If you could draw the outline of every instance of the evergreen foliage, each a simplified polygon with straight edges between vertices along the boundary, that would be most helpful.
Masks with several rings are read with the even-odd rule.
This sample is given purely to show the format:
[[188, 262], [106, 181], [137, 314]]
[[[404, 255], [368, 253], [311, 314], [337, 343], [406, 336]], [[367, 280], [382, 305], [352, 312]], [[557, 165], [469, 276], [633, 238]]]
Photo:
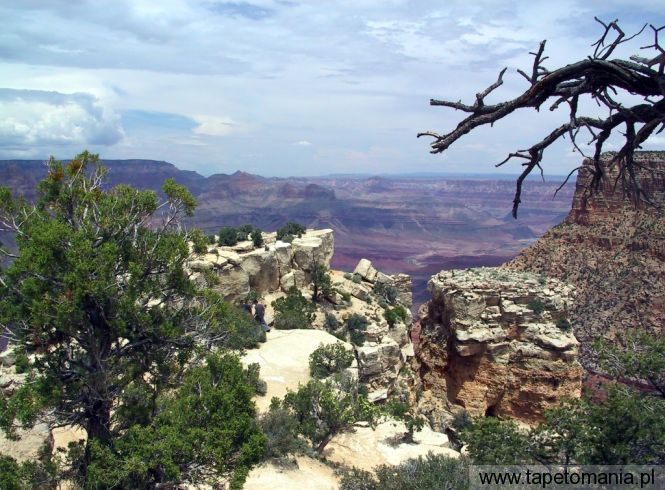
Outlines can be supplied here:
[[282, 402], [276, 401], [276, 406], [280, 406], [289, 411], [298, 423], [298, 432], [309, 439], [313, 448], [320, 454], [336, 434], [351, 427], [357, 422], [362, 420], [374, 425], [379, 415], [379, 409], [369, 402], [366, 397], [359, 393], [357, 382], [346, 376], [339, 375], [324, 381], [315, 379], [311, 380], [305, 385], [301, 385], [297, 391], [288, 391]]
[[226, 246], [233, 246], [237, 244], [239, 239], [239, 233], [237, 229], [232, 227], [225, 227], [220, 230], [219, 235], [218, 241], [219, 245]]
[[317, 302], [319, 301], [320, 296], [330, 297], [334, 294], [335, 290], [332, 285], [332, 282], [330, 274], [326, 266], [317, 262], [312, 273], [312, 282], [313, 286], [312, 301]]
[[302, 329], [311, 328], [311, 324], [314, 319], [314, 315], [316, 307], [304, 297], [297, 287], [291, 287], [285, 297], [279, 298], [272, 302], [275, 313], [274, 323], [274, 327], [278, 329]]
[[349, 316], [346, 321], [346, 326], [350, 340], [353, 345], [359, 346], [363, 345], [366, 337], [365, 332], [369, 323], [366, 317], [360, 314], [356, 314], [354, 313]]
[[285, 225], [277, 230], [277, 239], [283, 241], [288, 242], [292, 241], [294, 237], [301, 237], [304, 232], [305, 234], [306, 228], [298, 223], [290, 221]]
[[424, 457], [412, 458], [398, 465], [379, 465], [373, 473], [355, 468], [344, 472], [340, 484], [340, 490], [421, 490], [444, 489], [465, 490], [469, 488], [468, 473], [468, 460], [463, 457], [456, 459], [430, 453]]
[[299, 431], [298, 422], [289, 410], [281, 405], [278, 399], [273, 399], [269, 411], [262, 416], [259, 420], [259, 424], [267, 439], [266, 446], [266, 456], [273, 458], [283, 458], [289, 455], [301, 453], [307, 451], [307, 444], [298, 437]]
[[384, 312], [384, 316], [390, 328], [394, 327], [398, 321], [405, 322], [407, 318], [407, 313], [405, 308], [400, 305], [394, 306], [396, 307], [386, 309]]
[[0, 427], [11, 437], [19, 426], [29, 426], [41, 420], [84, 428], [88, 437], [83, 444], [70, 447], [67, 477], [85, 487], [101, 488], [131, 481], [140, 486], [200, 477], [199, 469], [205, 467], [218, 474], [231, 474], [257, 460], [264, 440], [254, 423], [253, 391], [236, 358], [205, 356], [212, 348], [242, 348], [256, 344], [259, 327], [211, 290], [195, 285], [183, 267], [190, 256], [188, 242], [198, 238], [181, 231], [180, 218], [192, 215], [197, 202], [186, 189], [168, 178], [162, 187], [167, 200], [160, 204], [155, 193], [121, 185], [105, 190], [106, 170], [99, 164], [98, 156], [84, 151], [65, 166], [51, 157], [47, 178], [38, 184], [39, 198], [35, 206], [12, 197], [8, 189], [0, 187], [0, 223], [16, 234], [18, 253], [7, 269], [0, 269], [0, 325], [12, 325], [13, 342], [21, 352], [35, 359], [23, 365], [29, 380], [7, 397], [0, 398]]
[[264, 242], [261, 230], [257, 228], [252, 231], [251, 232], [250, 236], [254, 246], [256, 247], [260, 247], [264, 245]]
[[324, 378], [339, 372], [351, 366], [352, 363], [355, 358], [353, 351], [347, 349], [341, 341], [336, 343], [324, 345], [322, 344], [318, 347], [310, 354], [309, 361], [310, 373], [313, 378]]

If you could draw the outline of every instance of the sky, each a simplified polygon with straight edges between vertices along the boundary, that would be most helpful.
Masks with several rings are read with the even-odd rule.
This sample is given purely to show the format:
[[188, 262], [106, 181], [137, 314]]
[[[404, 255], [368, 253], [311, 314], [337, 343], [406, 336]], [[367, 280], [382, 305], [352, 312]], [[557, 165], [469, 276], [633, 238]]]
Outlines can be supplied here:
[[[135, 158], [165, 160], [205, 175], [240, 170], [266, 176], [311, 176], [335, 173], [496, 172], [494, 165], [512, 151], [529, 147], [567, 119], [566, 110], [516, 113], [489, 128], [478, 128], [442, 154], [430, 155], [428, 138], [416, 139], [418, 131], [450, 132], [464, 115], [451, 109], [429, 106], [430, 98], [473, 102], [476, 93], [494, 82], [499, 71], [508, 66], [504, 84], [487, 99], [488, 104], [514, 97], [528, 87], [515, 69], [531, 69], [531, 52], [546, 38], [549, 69], [568, 64], [592, 53], [591, 45], [601, 33], [593, 15], [607, 21], [618, 19], [625, 32], [636, 32], [644, 23], [665, 24], [662, 0], [461, 0], [442, 1], [362, 0], [313, 1], [261, 0], [235, 1], [205, 0], [0, 0], [0, 159], [70, 158], [86, 148], [108, 159]], [[564, 175], [582, 161], [566, 140], [547, 151], [543, 163], [547, 175]], [[648, 31], [618, 54], [628, 57], [653, 40]], [[644, 149], [665, 149], [665, 136], [652, 137]], [[521, 168], [518, 161], [500, 168], [500, 172], [518, 173]], [[592, 116], [599, 110], [591, 103], [582, 107]], [[607, 148], [619, 147], [614, 139]]]

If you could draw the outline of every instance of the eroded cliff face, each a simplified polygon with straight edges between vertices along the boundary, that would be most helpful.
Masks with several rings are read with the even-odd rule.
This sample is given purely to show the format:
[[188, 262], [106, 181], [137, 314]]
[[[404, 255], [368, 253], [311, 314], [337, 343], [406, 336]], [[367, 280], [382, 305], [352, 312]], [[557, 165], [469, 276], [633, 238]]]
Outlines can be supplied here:
[[[604, 337], [610, 340], [618, 333], [630, 329], [640, 329], [657, 333], [665, 332], [665, 209], [665, 152], [637, 152], [636, 161], [640, 166], [636, 171], [640, 185], [650, 197], [654, 205], [643, 204], [636, 206], [625, 198], [620, 188], [613, 189], [618, 169], [607, 169], [607, 176], [597, 193], [589, 194], [587, 188], [591, 179], [590, 170], [591, 162], [586, 160], [579, 174], [571, 211], [565, 221], [551, 230], [504, 267], [513, 271], [530, 271], [561, 279], [574, 285], [578, 293], [570, 312], [571, 323], [580, 342], [580, 359], [584, 367], [592, 371], [598, 370], [592, 345], [597, 338]], [[606, 166], [612, 154], [604, 155], [602, 164]]]
[[577, 360], [578, 342], [569, 327], [568, 316], [574, 293], [573, 288], [563, 282], [534, 274], [505, 271], [493, 268], [442, 271], [429, 281], [432, 300], [421, 308], [420, 320], [413, 329], [416, 365], [423, 391], [420, 408], [438, 428], [446, 425], [442, 420], [457, 404], [473, 415], [490, 415], [514, 418], [526, 423], [535, 423], [541, 419], [544, 411], [557, 405], [563, 397], [576, 397], [580, 396], [582, 370]]
[[226, 299], [235, 299], [245, 296], [251, 289], [261, 294], [281, 290], [286, 291], [293, 286], [303, 289], [311, 280], [311, 273], [318, 264], [328, 267], [334, 252], [334, 244], [333, 231], [329, 229], [308, 230], [299, 238], [295, 238], [290, 244], [276, 239], [276, 233], [263, 233], [264, 245], [256, 248], [250, 240], [240, 242], [234, 246], [209, 245], [207, 254], [201, 254], [189, 263], [189, 267], [194, 273], [194, 279], [202, 274], [211, 273], [219, 279], [217, 289]]

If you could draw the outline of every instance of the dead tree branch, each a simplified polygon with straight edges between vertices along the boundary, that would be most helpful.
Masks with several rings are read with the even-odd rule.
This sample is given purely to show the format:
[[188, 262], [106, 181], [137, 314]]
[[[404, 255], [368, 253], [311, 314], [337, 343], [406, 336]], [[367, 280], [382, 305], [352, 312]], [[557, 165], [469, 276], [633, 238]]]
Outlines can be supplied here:
[[[537, 51], [532, 53], [534, 59], [530, 74], [518, 69], [518, 73], [528, 81], [529, 87], [516, 98], [495, 104], [485, 104], [485, 98], [503, 84], [504, 68], [494, 83], [477, 94], [473, 105], [444, 100], [430, 100], [430, 105], [449, 107], [469, 114], [452, 131], [441, 134], [434, 131], [421, 132], [417, 136], [428, 136], [433, 138], [430, 152], [434, 154], [443, 152], [459, 139], [477, 127], [493, 123], [521, 109], [531, 108], [537, 110], [548, 100], [553, 99], [549, 108], [552, 112], [563, 104], [567, 104], [569, 108], [568, 120], [530, 148], [511, 153], [499, 166], [514, 158], [524, 159], [522, 172], [517, 179], [512, 213], [515, 218], [520, 203], [523, 181], [536, 168], [540, 169], [544, 151], [557, 140], [568, 135], [577, 151], [584, 155], [577, 140], [581, 129], [586, 129], [592, 137], [594, 173], [591, 187], [597, 189], [605, 173], [600, 161], [604, 145], [612, 133], [625, 126], [624, 143], [609, 165], [620, 165], [619, 177], [624, 190], [631, 199], [638, 201], [650, 201], [640, 186], [635, 170], [634, 152], [660, 127], [659, 132], [665, 127], [665, 49], [659, 44], [659, 34], [665, 27], [652, 27], [654, 43], [642, 48], [658, 51], [654, 58], [633, 56], [629, 60], [609, 58], [619, 46], [635, 38], [645, 30], [647, 23], [634, 35], [627, 37], [616, 20], [606, 23], [596, 19], [604, 28], [601, 36], [593, 45], [593, 56], [551, 71], [543, 66], [546, 41], [541, 42]], [[586, 96], [608, 110], [608, 117], [601, 118], [578, 115], [579, 98]], [[614, 97], [621, 92], [640, 96], [645, 102], [628, 107], [617, 101]]]

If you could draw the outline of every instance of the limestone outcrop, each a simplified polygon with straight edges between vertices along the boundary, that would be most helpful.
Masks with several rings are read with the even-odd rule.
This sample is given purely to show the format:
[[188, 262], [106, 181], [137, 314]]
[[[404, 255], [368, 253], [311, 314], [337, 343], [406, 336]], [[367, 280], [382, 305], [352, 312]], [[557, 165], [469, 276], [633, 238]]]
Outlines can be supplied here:
[[[412, 353], [411, 343], [408, 334], [408, 327], [412, 319], [409, 309], [412, 303], [410, 276], [403, 274], [389, 276], [375, 269], [369, 260], [362, 258], [352, 274], [333, 273], [333, 285], [341, 295], [350, 297], [350, 307], [335, 313], [341, 326], [351, 314], [361, 315], [369, 321], [365, 333], [366, 339], [362, 346], [356, 347], [359, 381], [368, 387], [370, 400], [374, 401], [383, 400], [387, 398], [402, 368]], [[385, 311], [395, 306], [403, 306], [407, 321], [400, 321], [391, 326], [386, 320]], [[389, 304], [385, 298], [386, 288], [395, 288], [389, 295], [393, 305]]]
[[479, 268], [464, 270], [445, 271], [433, 276], [428, 285], [433, 299], [421, 309], [421, 318], [412, 333], [416, 355], [416, 368], [425, 394], [421, 410], [429, 415], [435, 427], [442, 427], [442, 412], [450, 409], [450, 405], [460, 405], [473, 415], [493, 415], [513, 418], [528, 423], [534, 423], [541, 419], [544, 410], [556, 406], [563, 397], [576, 397], [580, 395], [582, 370], [577, 360], [578, 343], [571, 330], [568, 315], [574, 296], [574, 289], [563, 282], [534, 274], [511, 272], [493, 268]]
[[529, 271], [565, 280], [576, 287], [577, 297], [570, 313], [570, 319], [577, 337], [581, 343], [580, 361], [587, 370], [597, 372], [602, 369], [595, 357], [594, 342], [601, 337], [611, 341], [616, 334], [633, 328], [661, 335], [665, 332], [665, 197], [665, 152], [637, 152], [634, 157], [638, 165], [635, 169], [636, 177], [654, 205], [632, 203], [624, 197], [620, 185], [615, 189], [614, 184], [617, 174], [617, 166], [608, 167], [613, 153], [603, 155], [601, 161], [607, 176], [596, 193], [589, 193], [592, 161], [586, 159], [579, 173], [571, 211], [565, 221], [548, 231], [535, 243], [503, 267], [512, 271]]
[[254, 247], [251, 241], [244, 241], [232, 246], [209, 245], [207, 253], [199, 255], [188, 263], [195, 279], [210, 273], [219, 279], [217, 289], [226, 299], [235, 299], [244, 296], [252, 289], [260, 294], [280, 290], [288, 290], [292, 285], [301, 288], [306, 286], [316, 265], [321, 264], [328, 267], [334, 251], [333, 231], [329, 229], [319, 230], [309, 229], [299, 238], [294, 238], [290, 244], [276, 239], [276, 233], [263, 233], [264, 246]]

